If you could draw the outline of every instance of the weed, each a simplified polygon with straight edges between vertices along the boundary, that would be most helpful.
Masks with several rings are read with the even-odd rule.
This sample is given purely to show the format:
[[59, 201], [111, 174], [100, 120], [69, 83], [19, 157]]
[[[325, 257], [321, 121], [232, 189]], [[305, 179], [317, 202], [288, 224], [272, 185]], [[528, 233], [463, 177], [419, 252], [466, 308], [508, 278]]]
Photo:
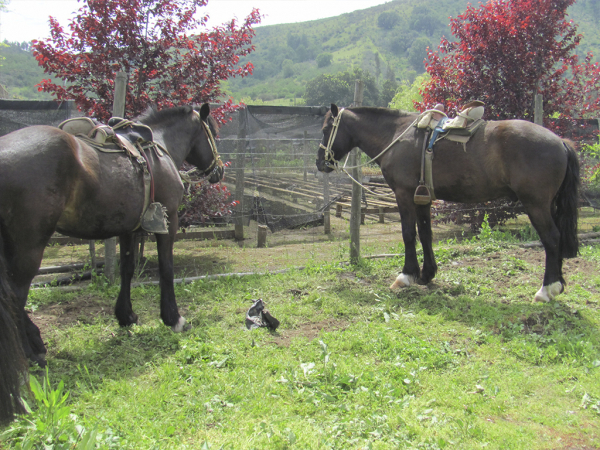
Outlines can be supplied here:
[[69, 392], [64, 392], [64, 384], [61, 380], [56, 389], [52, 389], [49, 380], [48, 368], [40, 384], [34, 376], [30, 376], [30, 389], [36, 406], [32, 408], [25, 402], [29, 414], [21, 417], [4, 431], [0, 436], [1, 439], [10, 441], [16, 450], [89, 450], [96, 449], [101, 444], [103, 448], [117, 448], [118, 440], [109, 429], [104, 435], [98, 433], [97, 428], [86, 429], [80, 422], [77, 416], [71, 413], [71, 409], [67, 403]]

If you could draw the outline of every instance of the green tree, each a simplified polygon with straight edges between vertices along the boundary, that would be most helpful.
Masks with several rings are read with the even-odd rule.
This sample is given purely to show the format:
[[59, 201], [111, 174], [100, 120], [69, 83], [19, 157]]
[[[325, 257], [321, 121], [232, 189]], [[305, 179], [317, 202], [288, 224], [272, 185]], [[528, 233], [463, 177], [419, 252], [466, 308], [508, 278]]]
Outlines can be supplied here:
[[397, 13], [392, 11], [393, 12], [385, 12], [381, 13], [378, 17], [377, 23], [379, 28], [390, 30], [400, 23], [401, 19]]
[[428, 82], [431, 78], [429, 74], [425, 73], [416, 77], [415, 81], [411, 84], [406, 83], [401, 85], [390, 102], [388, 107], [408, 111], [418, 111], [415, 107], [415, 103], [422, 102], [422, 98], [421, 91], [426, 82]]
[[330, 66], [333, 59], [333, 55], [330, 53], [322, 53], [318, 55], [316, 59], [317, 65], [320, 68]]
[[413, 30], [409, 30], [399, 29], [400, 30], [395, 30], [390, 33], [389, 46], [390, 50], [397, 56], [406, 56], [406, 52], [410, 49], [414, 41], [419, 37], [419, 33]]
[[431, 47], [431, 43], [428, 38], [424, 37], [420, 37], [415, 40], [412, 45], [408, 53], [408, 59], [410, 63], [415, 69], [419, 73], [423, 73], [425, 70], [425, 66], [424, 62], [427, 56], [427, 52], [429, 47]]
[[414, 8], [410, 15], [409, 22], [410, 29], [420, 32], [424, 32], [431, 36], [439, 29], [443, 28], [442, 22], [436, 18], [432, 10], [428, 6], [420, 5]]
[[283, 61], [282, 66], [282, 70], [284, 78], [289, 78], [293, 76], [294, 74], [294, 62], [291, 60], [287, 59]]
[[341, 105], [349, 105], [348, 99], [351, 89], [349, 83], [341, 78], [338, 74], [322, 74], [307, 83], [305, 92], [303, 98], [307, 106], [315, 106], [326, 105], [330, 103], [335, 103]]
[[378, 106], [380, 102], [379, 90], [374, 78], [370, 73], [359, 68], [356, 68], [352, 71], [341, 72], [333, 75], [326, 74], [321, 75], [308, 82], [303, 97], [307, 105], [312, 106], [328, 105], [335, 102], [339, 106], [350, 106], [354, 101], [355, 80], [362, 80], [364, 84], [363, 106]]
[[380, 94], [380, 98], [379, 105], [383, 106], [387, 106], [391, 102], [395, 95], [398, 88], [398, 83], [393, 79], [388, 79], [383, 82], [382, 87]]

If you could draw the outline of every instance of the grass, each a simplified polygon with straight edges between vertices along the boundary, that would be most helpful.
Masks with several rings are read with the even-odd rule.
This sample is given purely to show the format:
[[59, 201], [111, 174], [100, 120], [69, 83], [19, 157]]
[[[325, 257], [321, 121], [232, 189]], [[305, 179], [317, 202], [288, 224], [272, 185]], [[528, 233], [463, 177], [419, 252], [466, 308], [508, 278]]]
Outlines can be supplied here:
[[[434, 283], [390, 293], [387, 287], [403, 258], [364, 260], [356, 267], [310, 259], [306, 268], [277, 275], [234, 277], [176, 286], [180, 308], [193, 327], [188, 333], [174, 334], [159, 322], [158, 287], [144, 286], [133, 289], [134, 306], [142, 324], [121, 330], [110, 313], [118, 289], [98, 282], [68, 295], [52, 289], [34, 290], [30, 301], [39, 312], [62, 303], [74, 307], [86, 299], [104, 307], [108, 314], [89, 315], [83, 308], [69, 323], [51, 324], [42, 330], [49, 349], [48, 389], [70, 393], [60, 407], [68, 406], [70, 415], [62, 417], [63, 443], [56, 437], [52, 448], [185, 449], [381, 449], [398, 448], [523, 449], [596, 448], [600, 447], [600, 246], [582, 246], [580, 258], [566, 261], [565, 272], [569, 285], [559, 301], [547, 304], [530, 303], [542, 277], [543, 251], [518, 248], [508, 235], [485, 229], [480, 239], [449, 240], [436, 245], [439, 271]], [[36, 418], [48, 418], [47, 407], [29, 399], [34, 413], [3, 430], [2, 441], [5, 448], [24, 448], [38, 437], [37, 449], [49, 434], [38, 428]], [[244, 329], [245, 313], [255, 298], [262, 298], [281, 325], [277, 332]], [[32, 373], [44, 387], [43, 373]]]

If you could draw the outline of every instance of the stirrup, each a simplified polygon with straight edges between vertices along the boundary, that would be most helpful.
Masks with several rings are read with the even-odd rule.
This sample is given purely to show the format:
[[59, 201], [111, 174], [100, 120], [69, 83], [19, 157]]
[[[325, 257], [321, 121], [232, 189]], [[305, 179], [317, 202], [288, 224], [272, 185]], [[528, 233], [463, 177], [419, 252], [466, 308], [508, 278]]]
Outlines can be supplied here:
[[419, 185], [416, 189], [414, 196], [414, 203], [418, 205], [426, 205], [430, 203], [432, 201], [430, 192], [426, 185], [422, 184], [424, 185]]

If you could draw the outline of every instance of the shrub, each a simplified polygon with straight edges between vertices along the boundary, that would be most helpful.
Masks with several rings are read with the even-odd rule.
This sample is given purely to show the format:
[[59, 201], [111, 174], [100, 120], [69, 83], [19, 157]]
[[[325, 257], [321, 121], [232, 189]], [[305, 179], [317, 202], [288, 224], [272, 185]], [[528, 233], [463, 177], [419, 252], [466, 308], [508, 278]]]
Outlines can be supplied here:
[[322, 53], [318, 55], [316, 59], [317, 65], [320, 68], [325, 67], [331, 65], [331, 63], [333, 59], [333, 55], [330, 53]]
[[204, 179], [203, 181], [190, 183], [184, 183], [186, 193], [178, 211], [179, 222], [179, 226], [183, 228], [195, 225], [200, 225], [212, 221], [216, 218], [223, 218], [232, 214], [232, 208], [239, 203], [236, 201], [230, 201], [231, 192], [221, 183], [211, 184]]

